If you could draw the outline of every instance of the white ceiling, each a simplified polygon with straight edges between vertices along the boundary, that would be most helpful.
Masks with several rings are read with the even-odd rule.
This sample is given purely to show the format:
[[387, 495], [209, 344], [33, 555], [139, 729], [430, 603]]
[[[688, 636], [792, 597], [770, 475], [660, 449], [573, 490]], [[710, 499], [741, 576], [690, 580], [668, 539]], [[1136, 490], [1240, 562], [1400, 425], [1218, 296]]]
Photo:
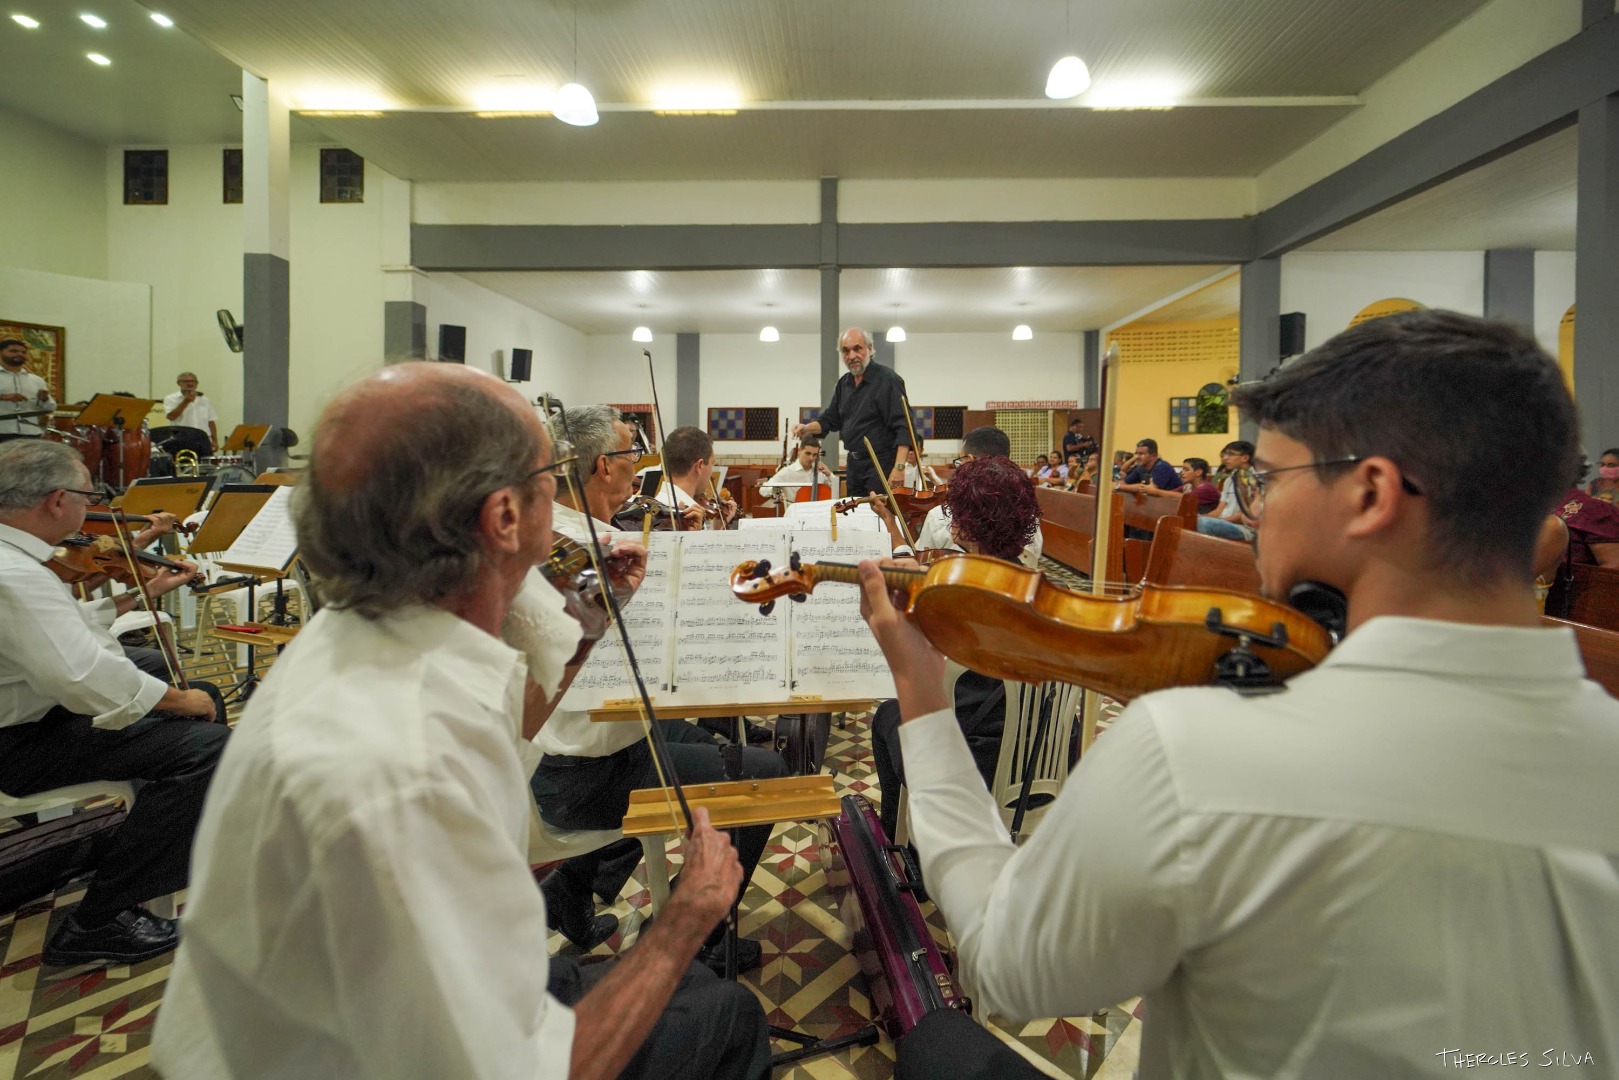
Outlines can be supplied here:
[[1578, 131], [1570, 127], [1401, 202], [1307, 245], [1304, 250], [1328, 251], [1536, 249], [1540, 250], [1574, 250], [1575, 242]]
[[[1027, 323], [1037, 332], [1074, 332], [1102, 327], [1219, 271], [1219, 266], [1149, 266], [1145, 267], [1069, 267], [845, 270], [840, 277], [840, 325], [861, 325], [875, 332], [899, 324], [909, 333], [1009, 332], [1018, 323]], [[643, 324], [657, 332], [754, 333], [768, 323], [784, 333], [819, 332], [819, 274], [809, 270], [531, 273], [476, 273], [463, 276], [586, 333], [625, 334]]]

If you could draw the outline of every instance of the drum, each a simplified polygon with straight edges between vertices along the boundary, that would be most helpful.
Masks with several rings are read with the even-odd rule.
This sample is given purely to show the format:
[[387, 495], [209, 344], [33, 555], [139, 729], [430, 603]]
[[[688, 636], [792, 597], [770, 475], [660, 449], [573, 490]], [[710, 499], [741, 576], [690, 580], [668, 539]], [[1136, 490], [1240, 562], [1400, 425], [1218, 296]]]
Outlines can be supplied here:
[[93, 481], [99, 478], [103, 446], [98, 428], [78, 428], [73, 415], [58, 414], [50, 418], [49, 429], [43, 436], [46, 440], [65, 443], [78, 451]]
[[148, 427], [144, 421], [137, 428], [98, 428], [93, 430], [100, 432], [103, 449], [101, 460], [100, 478], [103, 483], [122, 492], [130, 482], [147, 476], [152, 450]]
[[252, 469], [240, 464], [230, 464], [217, 467], [213, 474], [213, 481], [211, 490], [217, 492], [224, 486], [228, 484], [254, 484], [255, 476]]

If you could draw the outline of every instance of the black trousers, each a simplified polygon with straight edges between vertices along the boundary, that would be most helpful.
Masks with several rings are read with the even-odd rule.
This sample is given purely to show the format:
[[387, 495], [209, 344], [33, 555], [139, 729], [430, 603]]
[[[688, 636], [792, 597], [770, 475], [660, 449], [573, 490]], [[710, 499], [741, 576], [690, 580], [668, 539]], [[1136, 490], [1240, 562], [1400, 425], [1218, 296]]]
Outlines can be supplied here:
[[[626, 1080], [678, 1080], [685, 1077], [694, 1080], [763, 1080], [770, 1075], [770, 1052], [764, 1010], [752, 992], [738, 983], [722, 980], [701, 964], [692, 963], [647, 1038], [620, 1076]], [[614, 967], [613, 961], [582, 966], [565, 957], [551, 957], [547, 991], [565, 1005], [573, 1007]]]
[[966, 1014], [956, 1009], [938, 1009], [925, 1015], [914, 1028], [900, 1039], [896, 1047], [896, 1080], [1034, 1080], [1045, 1075]]
[[208, 786], [230, 730], [224, 724], [150, 716], [118, 731], [95, 728], [89, 718], [58, 706], [36, 722], [0, 728], [0, 790], [17, 797], [94, 780], [143, 781], [133, 807], [98, 865], [76, 913], [81, 922], [94, 925], [134, 905], [182, 889], [187, 883], [192, 842]]
[[[153, 649], [124, 646], [123, 650], [126, 656], [143, 672], [165, 682], [172, 682], [162, 651]], [[190, 680], [188, 685], [193, 689], [200, 689], [209, 695], [215, 706], [215, 720], [222, 724], [225, 722], [226, 708], [223, 696], [215, 684], [200, 680]]]
[[[530, 783], [541, 815], [547, 823], [559, 829], [586, 830], [618, 828], [622, 823], [631, 790], [659, 786], [650, 749], [642, 740], [613, 754], [598, 758], [544, 756]], [[639, 842], [630, 841], [634, 853], [627, 855], [613, 846], [570, 859], [557, 869], [548, 883], [548, 896], [571, 909], [557, 914], [563, 921], [583, 919], [593, 913], [592, 889], [609, 896], [616, 894], [638, 861]], [[682, 783], [708, 783], [726, 780], [720, 745], [710, 734], [684, 720], [663, 723], [676, 775]], [[781, 756], [769, 749], [741, 747], [739, 779], [783, 777], [789, 773]], [[772, 826], [767, 824], [738, 829], [736, 842], [743, 873], [743, 892], [768, 842]], [[622, 874], [615, 885], [600, 873], [606, 863], [616, 864]]]
[[[968, 670], [960, 676], [954, 689], [955, 710], [986, 788], [993, 783], [1004, 729], [1004, 696], [998, 708], [990, 699], [1002, 685], [1000, 681]], [[890, 840], [895, 836], [899, 820], [899, 791], [904, 782], [903, 761], [899, 734], [900, 716], [897, 700], [879, 702], [871, 724], [873, 755], [881, 792], [880, 821]]]
[[874, 461], [858, 442], [850, 445], [845, 471], [847, 496], [851, 498], [863, 497], [872, 493], [882, 494], [885, 489], [878, 473], [886, 477], [892, 469], [896, 454], [895, 450], [879, 451], [879, 458]]

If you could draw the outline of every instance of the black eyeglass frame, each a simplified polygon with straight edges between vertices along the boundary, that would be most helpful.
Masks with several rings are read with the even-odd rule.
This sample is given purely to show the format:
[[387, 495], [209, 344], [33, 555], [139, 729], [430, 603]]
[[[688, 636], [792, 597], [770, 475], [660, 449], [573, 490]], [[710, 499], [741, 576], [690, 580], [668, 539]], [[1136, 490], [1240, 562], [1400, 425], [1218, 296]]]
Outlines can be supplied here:
[[[1263, 513], [1266, 487], [1271, 477], [1279, 473], [1304, 469], [1320, 469], [1354, 464], [1367, 460], [1369, 456], [1349, 455], [1340, 458], [1263, 470], [1249, 469], [1253, 489], [1251, 495], [1246, 484], [1234, 483], [1233, 488], [1239, 507], [1244, 514], [1255, 521], [1261, 520]], [[1424, 492], [1401, 471], [1401, 488], [1408, 494], [1419, 497], [1424, 496]]]

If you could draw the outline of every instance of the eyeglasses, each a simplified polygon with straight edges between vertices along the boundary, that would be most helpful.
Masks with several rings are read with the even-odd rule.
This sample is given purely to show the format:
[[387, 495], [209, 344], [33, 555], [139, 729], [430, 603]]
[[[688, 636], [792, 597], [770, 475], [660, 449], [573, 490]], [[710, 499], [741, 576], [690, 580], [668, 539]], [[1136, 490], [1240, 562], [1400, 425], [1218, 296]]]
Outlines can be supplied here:
[[602, 455], [609, 458], [623, 456], [629, 457], [631, 465], [637, 464], [646, 453], [640, 446], [635, 446], [630, 448], [622, 450], [608, 452]]
[[952, 467], [959, 467], [966, 462], [972, 460], [973, 455], [963, 455], [953, 459], [951, 463]]
[[[1350, 455], [1341, 458], [1264, 470], [1246, 469], [1232, 475], [1232, 487], [1241, 511], [1252, 520], [1257, 521], [1263, 517], [1266, 494], [1272, 478], [1277, 474], [1301, 469], [1339, 467], [1360, 462], [1367, 458], [1357, 455]], [[1407, 493], [1414, 496], [1421, 496], [1425, 493], [1413, 482], [1402, 474], [1401, 487]]]
[[577, 458], [570, 443], [565, 440], [558, 439], [553, 442], [553, 460], [551, 464], [533, 470], [526, 474], [522, 482], [525, 483], [541, 475], [559, 470], [575, 463]]
[[93, 503], [97, 501], [101, 498], [101, 493], [97, 491], [67, 488], [61, 488], [65, 492], [79, 495], [85, 498], [88, 502]]

